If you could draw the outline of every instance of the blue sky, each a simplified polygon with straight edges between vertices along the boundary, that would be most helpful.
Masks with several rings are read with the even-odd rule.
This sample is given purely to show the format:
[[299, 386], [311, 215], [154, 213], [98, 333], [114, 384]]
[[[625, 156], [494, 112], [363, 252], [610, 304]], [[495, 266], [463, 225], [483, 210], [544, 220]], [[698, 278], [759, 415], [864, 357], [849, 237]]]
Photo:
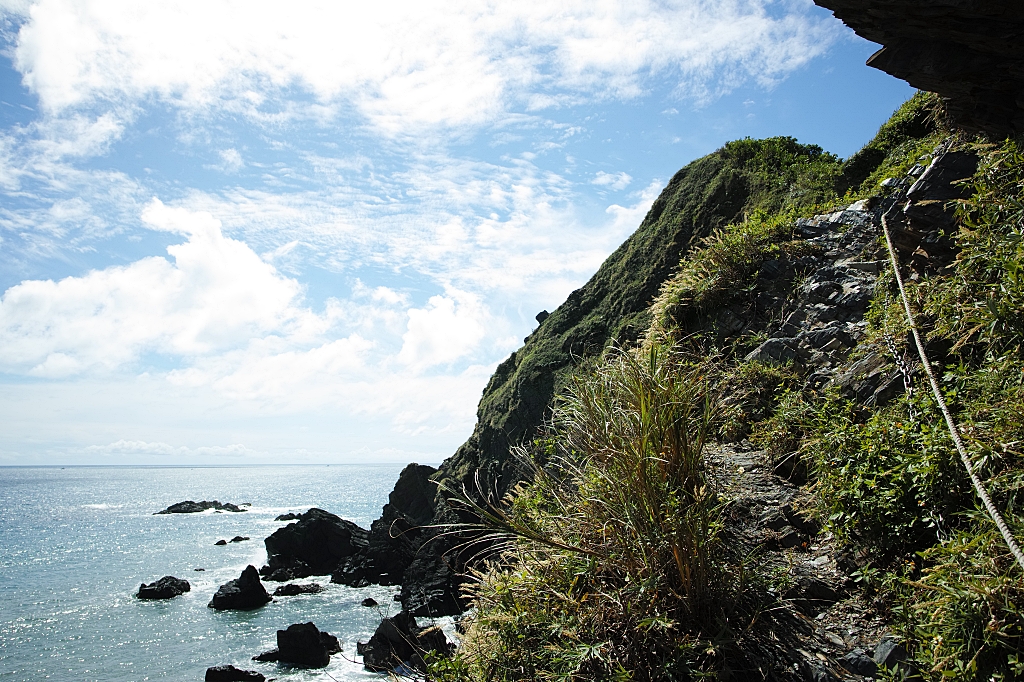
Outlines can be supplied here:
[[296, 462], [439, 462], [471, 433], [478, 398], [494, 366], [522, 343], [540, 309], [554, 309], [632, 231], [674, 171], [732, 138], [791, 135], [845, 157], [857, 150], [913, 90], [863, 63], [875, 49], [809, 0], [676, 0], [672, 2], [413, 2], [405, 3], [133, 2], [90, 0], [0, 0], [0, 411], [0, 464], [140, 464]]

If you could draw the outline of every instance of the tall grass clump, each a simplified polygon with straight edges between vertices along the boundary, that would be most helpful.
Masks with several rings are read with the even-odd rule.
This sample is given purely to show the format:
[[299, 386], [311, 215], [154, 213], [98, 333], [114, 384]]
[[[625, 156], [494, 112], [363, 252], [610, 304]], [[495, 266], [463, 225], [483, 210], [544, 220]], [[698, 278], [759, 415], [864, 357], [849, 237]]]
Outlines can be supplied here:
[[719, 403], [709, 365], [690, 361], [673, 348], [654, 345], [642, 352], [613, 350], [592, 370], [575, 375], [555, 404], [543, 466], [535, 465], [533, 480], [516, 488], [503, 505], [479, 505], [468, 495], [461, 498], [480, 515], [503, 551], [501, 558], [479, 573], [471, 594], [477, 605], [455, 660], [438, 665], [433, 674], [440, 679], [509, 680], [691, 679], [717, 668], [719, 647], [728, 637], [731, 605], [738, 594], [739, 572], [730, 567], [721, 538], [721, 504], [705, 469], [702, 450], [716, 428]]

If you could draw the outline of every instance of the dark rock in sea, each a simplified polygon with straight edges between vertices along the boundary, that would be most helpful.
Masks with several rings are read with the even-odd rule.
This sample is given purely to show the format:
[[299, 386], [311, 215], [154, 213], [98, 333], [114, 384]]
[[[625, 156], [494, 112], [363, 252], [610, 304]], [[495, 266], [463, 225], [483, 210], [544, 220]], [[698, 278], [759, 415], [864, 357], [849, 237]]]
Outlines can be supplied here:
[[280, 528], [265, 540], [269, 563], [259, 571], [269, 580], [283, 581], [315, 575], [326, 575], [335, 570], [342, 562], [367, 546], [369, 533], [353, 523], [321, 509], [314, 508], [301, 515], [299, 521]]
[[424, 586], [418, 584], [422, 579], [422, 569], [409, 574], [408, 570], [421, 553], [421, 547], [429, 533], [422, 528], [433, 520], [436, 485], [431, 479], [437, 470], [427, 465], [410, 464], [403, 469], [380, 518], [372, 523], [366, 548], [345, 560], [332, 574], [332, 582], [358, 587], [374, 584], [387, 585], [404, 585], [410, 580], [418, 582], [411, 588], [417, 592], [424, 592]]
[[240, 669], [232, 665], [224, 665], [207, 668], [205, 678], [205, 682], [265, 682], [265, 676], [258, 672]]
[[272, 600], [260, 580], [258, 573], [254, 566], [250, 565], [244, 569], [239, 578], [226, 583], [217, 590], [208, 606], [218, 610], [253, 610], [261, 607]]
[[215, 546], [223, 546], [229, 543], [226, 541], [228, 540], [220, 539], [219, 540], [215, 542]]
[[375, 599], [369, 597], [364, 599], [361, 603], [362, 606], [367, 607], [375, 607], [379, 605]]
[[383, 619], [368, 643], [357, 643], [357, 653], [363, 657], [363, 664], [366, 669], [376, 672], [385, 672], [394, 670], [403, 665], [419, 670], [424, 670], [423, 655], [429, 651], [434, 651], [447, 656], [453, 649], [438, 626], [418, 628], [414, 616], [407, 611], [401, 611], [393, 617]]
[[275, 521], [288, 521], [297, 520], [301, 518], [303, 514], [291, 512], [289, 513], [282, 514], [275, 517]]
[[339, 640], [328, 632], [321, 632], [311, 621], [303, 624], [292, 624], [285, 630], [277, 630], [277, 648], [261, 653], [252, 659], [264, 662], [280, 662], [314, 668], [326, 667], [330, 662], [330, 656], [342, 650]]
[[251, 539], [247, 536], [236, 536], [229, 541], [232, 543], [236, 543], [250, 540]]
[[299, 584], [293, 583], [278, 587], [274, 592], [274, 596], [294, 596], [302, 594], [314, 594], [322, 592], [324, 587], [317, 583]]
[[221, 503], [217, 500], [196, 502], [188, 500], [174, 504], [161, 511], [154, 513], [154, 515], [186, 513], [197, 513], [212, 509], [221, 511], [238, 512], [249, 511], [231, 503]]
[[1024, 132], [1024, 66], [1024, 14], [1019, 0], [1006, 0], [922, 2], [918, 0], [815, 0], [816, 4], [832, 10], [835, 15], [861, 36], [884, 47], [869, 58], [867, 64], [906, 81], [917, 88], [940, 94], [944, 98], [948, 114], [959, 124], [970, 130], [983, 131], [1001, 140], [1010, 134]]
[[203, 568], [194, 568], [193, 570], [196, 572], [203, 572], [206, 570]]
[[151, 600], [169, 599], [190, 591], [190, 585], [188, 581], [171, 576], [165, 576], [149, 585], [142, 583], [136, 596], [140, 599]]

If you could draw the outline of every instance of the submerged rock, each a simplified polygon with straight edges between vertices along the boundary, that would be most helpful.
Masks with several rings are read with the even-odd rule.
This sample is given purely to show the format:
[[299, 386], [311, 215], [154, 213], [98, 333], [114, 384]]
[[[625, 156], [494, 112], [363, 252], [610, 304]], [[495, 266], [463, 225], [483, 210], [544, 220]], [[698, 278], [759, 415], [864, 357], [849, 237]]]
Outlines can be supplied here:
[[221, 511], [238, 512], [244, 512], [248, 510], [231, 503], [221, 503], [217, 500], [196, 502], [189, 500], [174, 504], [161, 511], [154, 513], [154, 515], [188, 513], [197, 513], [212, 509]]
[[208, 606], [218, 610], [253, 610], [261, 607], [272, 600], [260, 580], [259, 575], [254, 566], [250, 565], [245, 568], [239, 578], [226, 583], [217, 590]]
[[215, 542], [215, 546], [224, 546], [227, 544], [227, 540], [221, 539], [219, 539], [219, 540]]
[[318, 630], [314, 623], [309, 622], [301, 624], [292, 624], [285, 630], [277, 630], [277, 647], [253, 657], [253, 660], [264, 662], [280, 662], [315, 668], [326, 667], [330, 662], [330, 656], [342, 651], [339, 639], [327, 632]]
[[165, 576], [150, 584], [142, 583], [136, 596], [140, 599], [153, 600], [169, 599], [190, 591], [190, 585], [188, 581], [171, 576]]
[[247, 536], [236, 536], [233, 538], [228, 542], [235, 543], [236, 543], [250, 540], [251, 539]]
[[222, 665], [208, 668], [205, 677], [205, 682], [265, 682], [265, 676], [258, 672], [254, 671], [239, 669], [232, 665]]

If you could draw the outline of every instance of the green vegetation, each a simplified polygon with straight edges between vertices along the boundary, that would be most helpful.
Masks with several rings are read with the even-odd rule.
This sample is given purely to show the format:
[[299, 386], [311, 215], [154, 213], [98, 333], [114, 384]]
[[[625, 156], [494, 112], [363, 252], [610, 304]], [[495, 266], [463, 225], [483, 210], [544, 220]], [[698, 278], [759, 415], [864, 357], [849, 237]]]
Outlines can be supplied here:
[[713, 436], [719, 403], [709, 363], [694, 363], [675, 350], [655, 345], [643, 352], [613, 350], [591, 371], [575, 373], [555, 406], [547, 456], [556, 466], [537, 470], [533, 480], [515, 491], [509, 510], [476, 508], [508, 542], [505, 559], [480, 576], [474, 591], [477, 607], [455, 663], [448, 663], [448, 673], [480, 680], [590, 680], [613, 679], [656, 680], [685, 679], [715, 667], [717, 648], [729, 632], [731, 613], [741, 592], [741, 578], [721, 542], [720, 502], [707, 479], [701, 454], [706, 441]]
[[[538, 326], [521, 348], [498, 366], [479, 403], [475, 430], [467, 442], [442, 467], [439, 480], [453, 485], [472, 484], [472, 475], [479, 469], [503, 491], [516, 480], [516, 464], [509, 456], [510, 446], [532, 440], [538, 433], [555, 395], [564, 387], [573, 370], [585, 358], [598, 356], [610, 343], [628, 345], [646, 336], [651, 322], [650, 305], [681, 260], [705, 238], [747, 217], [752, 230], [763, 223], [765, 232], [785, 231], [784, 221], [770, 217], [779, 211], [812, 210], [808, 207], [838, 198], [832, 185], [840, 171], [840, 160], [815, 145], [802, 145], [791, 138], [783, 137], [762, 140], [738, 140], [686, 166], [671, 179], [638, 229], [607, 259], [596, 274]], [[764, 238], [754, 235], [746, 239], [762, 244]]]
[[[748, 569], [723, 541], [723, 500], [701, 457], [705, 442], [750, 437], [782, 474], [809, 481], [818, 520], [861, 565], [855, 576], [865, 590], [879, 594], [890, 625], [905, 640], [913, 666], [883, 674], [895, 679], [1011, 680], [1024, 678], [1024, 577], [978, 504], [927, 387], [915, 377], [912, 390], [881, 407], [866, 407], [832, 390], [819, 393], [802, 387], [800, 367], [741, 360], [762, 337], [756, 326], [739, 333], [719, 326], [723, 310], [750, 311], [749, 302], [768, 290], [778, 301], [796, 290], [809, 247], [793, 233], [795, 220], [843, 202], [885, 193], [881, 180], [905, 172], [944, 139], [934, 118], [935, 97], [919, 93], [904, 105], [863, 150], [844, 162], [788, 138], [736, 141], [680, 171], [633, 236], [497, 370], [481, 401], [477, 431], [445, 474], [446, 489], [453, 490], [480, 464], [491, 481], [507, 473], [507, 446], [535, 434], [549, 408], [550, 424], [531, 454], [520, 453], [533, 477], [511, 491], [505, 506], [462, 501], [486, 519], [507, 552], [480, 570], [472, 590], [477, 606], [457, 656], [435, 663], [430, 676], [439, 680], [506, 680], [687, 679], [720, 677], [737, 633], [757, 616], [758, 584], [771, 579]], [[1024, 192], [1024, 149], [1018, 141], [972, 146], [982, 159], [970, 199], [960, 202], [955, 261], [907, 283], [943, 387], [975, 464], [1018, 537], [1024, 538]], [[868, 316], [868, 335], [848, 362], [870, 353], [905, 354], [907, 330], [892, 275], [881, 275]], [[788, 275], [766, 279], [760, 275], [768, 265]]]

